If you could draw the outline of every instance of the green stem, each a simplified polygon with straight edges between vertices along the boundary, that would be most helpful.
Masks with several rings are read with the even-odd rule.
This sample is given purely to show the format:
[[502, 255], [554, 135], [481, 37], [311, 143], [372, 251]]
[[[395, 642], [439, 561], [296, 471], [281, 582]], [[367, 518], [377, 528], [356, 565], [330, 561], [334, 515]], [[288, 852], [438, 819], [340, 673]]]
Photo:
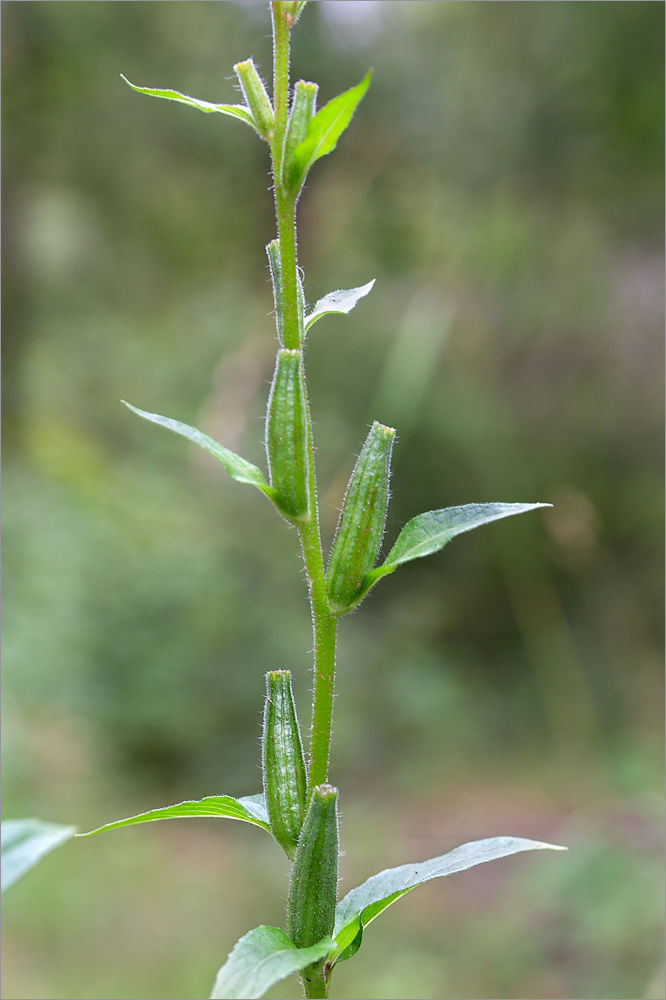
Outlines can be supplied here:
[[271, 145], [274, 188], [283, 290], [284, 325], [283, 330], [284, 347], [293, 350], [301, 348], [298, 324], [298, 301], [295, 200], [284, 193], [281, 181], [283, 150], [288, 118], [290, 39], [290, 24], [283, 0], [274, 0], [271, 4], [274, 46], [274, 101], [275, 125]]
[[331, 611], [326, 586], [318, 523], [315, 515], [312, 521], [299, 526], [302, 550], [308, 583], [313, 622], [314, 646], [314, 684], [308, 784], [308, 793], [317, 785], [326, 783], [328, 776], [331, 738], [336, 646], [337, 619]]
[[276, 121], [276, 135], [281, 143], [284, 137], [288, 113], [289, 71], [290, 49], [290, 23], [284, 10], [285, 4], [279, 0], [272, 0], [271, 7], [274, 47], [273, 52], [274, 82], [274, 110]]
[[328, 997], [328, 985], [325, 981], [322, 974], [312, 975], [307, 979], [305, 974], [301, 974], [301, 978], [304, 990], [305, 1000], [326, 1000]]
[[[311, 419], [307, 407], [308, 462], [307, 474], [312, 508], [310, 520], [297, 523], [308, 584], [313, 622], [314, 644], [314, 686], [308, 791], [328, 780], [332, 718], [337, 619], [331, 610], [326, 584], [324, 563], [320, 536]], [[281, 181], [282, 154], [287, 124], [289, 89], [289, 35], [291, 24], [283, 1], [275, 0], [271, 3], [274, 44], [274, 93], [275, 129], [271, 144], [275, 201], [279, 242], [283, 303], [283, 347], [294, 350], [301, 348], [298, 318], [298, 294], [296, 232], [296, 198], [283, 192]]]
[[301, 348], [298, 318], [298, 295], [295, 203], [282, 193], [278, 170], [274, 159], [274, 187], [280, 254], [283, 300], [283, 346], [293, 351]]

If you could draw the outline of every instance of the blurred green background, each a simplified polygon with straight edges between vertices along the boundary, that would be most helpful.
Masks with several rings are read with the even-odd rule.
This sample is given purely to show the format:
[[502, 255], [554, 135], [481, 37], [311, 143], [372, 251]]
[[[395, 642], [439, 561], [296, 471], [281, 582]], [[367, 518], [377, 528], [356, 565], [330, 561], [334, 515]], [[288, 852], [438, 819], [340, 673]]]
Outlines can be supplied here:
[[[319, 81], [321, 104], [376, 68], [371, 89], [335, 154], [316, 165], [300, 205], [300, 250], [308, 300], [376, 278], [376, 288], [349, 317], [331, 317], [313, 329], [308, 356], [324, 532], [330, 539], [347, 476], [372, 418], [398, 427], [387, 546], [405, 521], [423, 510], [475, 501], [550, 501], [554, 508], [482, 529], [389, 578], [342, 627], [332, 779], [342, 786], [343, 891], [380, 868], [441, 853], [466, 840], [507, 832], [569, 845], [569, 854], [511, 859], [420, 888], [373, 925], [360, 956], [337, 971], [333, 995], [342, 998], [661, 998], [663, 994], [662, 730], [661, 451], [663, 280], [663, 5], [650, 2], [335, 2], [310, 3], [294, 35], [294, 77]], [[258, 494], [231, 481], [212, 458], [126, 412], [118, 399], [192, 423], [262, 465], [262, 421], [276, 344], [264, 246], [275, 233], [266, 147], [240, 123], [134, 94], [118, 76], [220, 102], [236, 102], [232, 64], [249, 56], [271, 77], [268, 6], [262, 2], [111, 2], [3, 3], [3, 267], [5, 526], [4, 813], [93, 825], [182, 798], [259, 791], [259, 734], [265, 669], [292, 668], [304, 725], [308, 713], [310, 622], [296, 539]], [[261, 832], [233, 823], [190, 821], [127, 830], [62, 848], [13, 890], [5, 902], [3, 998], [197, 998], [205, 995], [235, 939], [258, 923], [282, 924], [287, 882], [282, 854]], [[296, 983], [283, 983], [269, 997], [297, 996]]]

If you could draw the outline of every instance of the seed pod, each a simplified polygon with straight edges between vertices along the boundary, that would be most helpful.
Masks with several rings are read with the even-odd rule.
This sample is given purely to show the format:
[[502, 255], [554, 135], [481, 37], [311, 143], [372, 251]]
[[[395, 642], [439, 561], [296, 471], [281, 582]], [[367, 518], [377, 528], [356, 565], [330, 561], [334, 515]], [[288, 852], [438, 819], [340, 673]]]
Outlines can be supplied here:
[[274, 307], [278, 339], [281, 345], [284, 342], [283, 337], [283, 301], [281, 267], [279, 247], [279, 240], [274, 238], [266, 247], [268, 257], [273, 293]]
[[302, 179], [302, 172], [294, 162], [293, 153], [296, 147], [304, 140], [309, 122], [315, 113], [318, 84], [301, 80], [295, 84], [294, 95], [283, 146], [281, 176], [282, 184], [286, 191], [292, 191], [300, 186]]
[[329, 559], [327, 582], [331, 606], [336, 613], [343, 613], [352, 607], [366, 573], [373, 567], [379, 553], [387, 511], [391, 453], [396, 431], [374, 421], [349, 482]]
[[301, 351], [282, 349], [278, 351], [275, 371], [270, 393], [266, 422], [266, 444], [271, 486], [278, 491], [277, 503], [283, 514], [292, 520], [307, 521], [310, 517], [307, 453], [307, 407], [302, 369]]
[[[266, 247], [273, 290], [274, 308], [276, 320], [277, 333], [280, 344], [284, 343], [283, 333], [284, 327], [284, 308], [279, 239], [274, 239]], [[297, 303], [298, 313], [299, 343], [302, 343], [305, 337], [304, 316], [305, 312], [305, 299], [303, 287], [300, 276], [297, 276], [298, 290], [298, 299]]]
[[256, 126], [263, 138], [269, 140], [274, 126], [274, 113], [270, 98], [251, 58], [245, 61], [237, 63], [233, 67], [238, 77], [243, 95], [247, 105], [250, 110]]
[[337, 803], [338, 790], [326, 784], [315, 786], [302, 828], [294, 861], [289, 890], [287, 911], [288, 935], [297, 947], [304, 948], [315, 944], [324, 937], [331, 935], [334, 927], [337, 896], [338, 864], [339, 853]]
[[307, 777], [300, 733], [291, 684], [291, 675], [289, 671], [282, 670], [266, 673], [267, 685], [264, 718], [262, 749], [263, 786], [272, 833], [289, 857], [293, 859], [305, 813]]

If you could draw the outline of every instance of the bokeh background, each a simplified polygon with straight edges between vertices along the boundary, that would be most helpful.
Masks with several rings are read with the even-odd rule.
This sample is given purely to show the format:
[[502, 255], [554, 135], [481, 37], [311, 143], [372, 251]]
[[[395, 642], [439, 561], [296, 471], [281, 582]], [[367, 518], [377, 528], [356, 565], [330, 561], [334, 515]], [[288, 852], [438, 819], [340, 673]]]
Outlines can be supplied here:
[[[342, 627], [332, 778], [342, 786], [343, 890], [382, 868], [444, 852], [466, 840], [508, 832], [569, 845], [569, 854], [511, 858], [417, 890], [372, 926], [360, 955], [335, 973], [338, 998], [661, 998], [663, 993], [661, 459], [663, 276], [663, 5], [650, 2], [320, 2], [308, 4], [294, 37], [294, 77], [318, 80], [322, 102], [356, 83], [372, 64], [374, 81], [338, 151], [315, 166], [300, 206], [300, 249], [308, 300], [377, 278], [375, 290], [350, 316], [325, 319], [312, 332], [308, 355], [324, 532], [330, 538], [348, 473], [373, 418], [398, 427], [387, 546], [405, 521], [423, 510], [475, 501], [550, 501], [554, 507], [475, 532], [386, 580]], [[5, 525], [4, 813], [78, 823], [83, 828], [182, 798], [257, 792], [264, 670], [290, 667], [307, 727], [311, 632], [296, 539], [258, 494], [231, 481], [212, 458], [126, 412], [118, 399], [195, 424], [258, 464], [275, 340], [264, 246], [275, 233], [266, 147], [238, 122], [134, 94], [119, 79], [180, 90], [214, 102], [236, 102], [232, 64], [249, 56], [271, 77], [268, 6], [262, 2], [66, 2], [3, 3], [3, 269]], [[284, 857], [266, 836], [241, 824], [193, 820], [135, 828], [68, 845], [27, 876], [5, 899], [4, 998], [197, 998], [205, 995], [235, 939], [259, 923], [281, 924], [287, 885]], [[276, 986], [269, 997], [295, 997], [296, 982]]]

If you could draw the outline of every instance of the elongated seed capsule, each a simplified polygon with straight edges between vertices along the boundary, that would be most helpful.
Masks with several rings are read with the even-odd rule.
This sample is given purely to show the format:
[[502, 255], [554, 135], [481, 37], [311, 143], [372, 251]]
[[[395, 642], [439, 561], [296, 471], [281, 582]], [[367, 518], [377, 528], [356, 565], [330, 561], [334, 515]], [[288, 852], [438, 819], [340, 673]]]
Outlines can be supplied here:
[[278, 339], [281, 345], [283, 344], [283, 320], [284, 314], [280, 255], [279, 240], [276, 238], [270, 242], [266, 247], [269, 263], [269, 267], [273, 291], [274, 307]]
[[[275, 238], [266, 247], [273, 290], [274, 307], [278, 339], [282, 346], [284, 342], [283, 332], [284, 328], [284, 308], [279, 240]], [[300, 276], [297, 276], [298, 289], [297, 296], [299, 343], [303, 342], [305, 335], [304, 321], [305, 305], [305, 299], [303, 287]]]
[[270, 98], [251, 58], [233, 65], [240, 83], [241, 89], [247, 105], [251, 112], [256, 126], [263, 138], [270, 139], [274, 125], [274, 113]]
[[339, 846], [337, 804], [338, 790], [325, 783], [314, 788], [297, 847], [289, 889], [287, 911], [288, 935], [298, 948], [313, 946], [324, 937], [331, 935], [334, 927], [337, 891]]
[[299, 350], [280, 349], [277, 355], [276, 366], [269, 398], [266, 425], [266, 445], [271, 485], [278, 491], [278, 505], [287, 518], [304, 521], [310, 519], [307, 455], [307, 406], [301, 368], [302, 356]]
[[329, 559], [327, 582], [332, 609], [337, 613], [343, 613], [352, 606], [365, 574], [373, 567], [379, 553], [387, 511], [391, 453], [396, 431], [375, 421], [368, 435], [349, 482]]
[[285, 670], [267, 672], [262, 749], [263, 786], [272, 834], [292, 860], [294, 856], [305, 813], [307, 776], [300, 733], [292, 690], [290, 672]]
[[315, 112], [318, 87], [316, 83], [301, 80], [296, 82], [294, 90], [294, 95], [283, 146], [281, 176], [282, 184], [286, 191], [290, 191], [299, 186], [302, 179], [300, 170], [294, 160], [294, 149], [304, 140], [308, 125]]

